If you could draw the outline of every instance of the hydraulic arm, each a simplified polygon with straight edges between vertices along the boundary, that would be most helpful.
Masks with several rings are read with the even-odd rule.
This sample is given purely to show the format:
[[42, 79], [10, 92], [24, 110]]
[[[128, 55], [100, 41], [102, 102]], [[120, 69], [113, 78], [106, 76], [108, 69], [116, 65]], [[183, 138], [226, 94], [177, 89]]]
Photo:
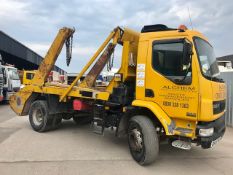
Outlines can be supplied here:
[[[78, 81], [84, 74], [93, 63], [100, 54], [104, 49], [107, 45], [107, 47], [96, 63], [89, 72], [84, 80], [79, 86], [84, 88], [87, 87], [91, 88], [93, 85], [97, 77], [102, 70], [106, 64], [108, 60], [113, 52], [115, 47], [120, 40], [122, 36], [122, 29], [121, 29], [118, 27], [112, 31], [106, 39], [93, 56], [87, 64], [82, 70], [73, 82], [66, 90], [62, 96], [61, 95], [60, 101], [63, 101], [65, 98], [67, 96], [74, 86]], [[112, 44], [111, 42], [108, 46], [108, 44], [112, 39]]]
[[52, 69], [56, 61], [58, 56], [60, 53], [65, 42], [71, 38], [74, 32], [74, 29], [67, 28], [63, 28], [61, 29], [60, 29], [55, 39], [47, 53], [44, 59], [40, 65], [33, 79], [32, 80], [32, 84], [22, 89], [14, 95], [11, 96], [10, 101], [10, 105], [13, 110], [19, 115], [27, 115], [28, 110], [30, 106], [30, 102], [34, 99], [32, 94], [34, 89], [32, 88], [34, 87], [38, 87], [36, 88], [43, 86], [47, 78], [49, 73]]

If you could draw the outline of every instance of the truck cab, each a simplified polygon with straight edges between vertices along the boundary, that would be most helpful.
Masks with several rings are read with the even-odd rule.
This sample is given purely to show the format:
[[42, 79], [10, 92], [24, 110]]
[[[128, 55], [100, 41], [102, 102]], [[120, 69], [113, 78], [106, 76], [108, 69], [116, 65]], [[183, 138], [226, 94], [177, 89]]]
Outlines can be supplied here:
[[21, 87], [22, 89], [25, 85], [29, 85], [31, 82], [31, 81], [33, 78], [36, 72], [35, 70], [22, 70], [18, 71], [19, 73], [19, 75], [21, 83]]
[[4, 100], [8, 101], [10, 96], [14, 93], [18, 91], [20, 88], [20, 84], [21, 86], [19, 75], [17, 70], [18, 69], [12, 66], [9, 66], [5, 65], [1, 67], [3, 67], [3, 79], [4, 81], [3, 86], [3, 90]]
[[220, 75], [216, 59], [213, 48], [206, 38], [200, 33], [196, 31], [179, 28], [178, 30], [169, 29], [159, 30], [150, 26], [150, 28], [144, 28], [140, 36], [138, 48], [137, 78], [136, 81], [136, 100], [132, 102], [136, 106], [143, 106], [157, 112], [155, 112], [156, 116], [163, 116], [160, 121], [166, 129], [166, 133], [178, 138], [183, 136], [183, 140], [188, 140], [188, 138], [204, 148], [209, 148], [222, 137], [225, 131], [225, 117], [224, 117], [226, 101], [226, 88], [224, 82], [219, 76]]

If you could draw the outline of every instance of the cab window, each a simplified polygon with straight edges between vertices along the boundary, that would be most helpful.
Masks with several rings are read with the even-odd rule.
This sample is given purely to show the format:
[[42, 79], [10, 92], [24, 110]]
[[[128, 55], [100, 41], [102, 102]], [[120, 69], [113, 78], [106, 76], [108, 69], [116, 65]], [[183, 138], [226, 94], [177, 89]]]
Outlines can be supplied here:
[[190, 84], [191, 82], [191, 65], [185, 65], [182, 63], [183, 57], [183, 45], [184, 47], [183, 41], [179, 40], [175, 41], [162, 41], [161, 42], [157, 41], [153, 42], [152, 64], [152, 66], [154, 70], [165, 76], [165, 77], [178, 84]]
[[31, 80], [33, 79], [34, 75], [34, 73], [26, 73], [26, 79]]

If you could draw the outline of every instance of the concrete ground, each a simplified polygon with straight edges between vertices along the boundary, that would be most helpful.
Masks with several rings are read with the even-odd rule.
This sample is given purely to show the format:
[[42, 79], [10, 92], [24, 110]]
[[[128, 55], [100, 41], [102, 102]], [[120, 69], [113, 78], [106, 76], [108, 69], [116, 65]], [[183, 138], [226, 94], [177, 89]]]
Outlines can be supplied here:
[[118, 174], [135, 174], [157, 174], [161, 175], [172, 174], [186, 175], [209, 174], [213, 175], [226, 174], [233, 175], [233, 130], [229, 127], [222, 141], [213, 148], [208, 150], [204, 150], [199, 147], [193, 147], [191, 151], [186, 151], [177, 149], [165, 144], [160, 144], [160, 156], [156, 163], [149, 166], [143, 167], [133, 161], [129, 152], [126, 139], [121, 139], [114, 137], [114, 133], [110, 131], [106, 132], [104, 137], [99, 135], [93, 134], [89, 126], [76, 126], [71, 120], [63, 122], [61, 127], [57, 130], [44, 133], [38, 133], [33, 131], [30, 126], [28, 121], [28, 117], [18, 117], [13, 113], [8, 105], [0, 105], [0, 175], [11, 174], [27, 175], [38, 174], [54, 174], [58, 175], [63, 174]]

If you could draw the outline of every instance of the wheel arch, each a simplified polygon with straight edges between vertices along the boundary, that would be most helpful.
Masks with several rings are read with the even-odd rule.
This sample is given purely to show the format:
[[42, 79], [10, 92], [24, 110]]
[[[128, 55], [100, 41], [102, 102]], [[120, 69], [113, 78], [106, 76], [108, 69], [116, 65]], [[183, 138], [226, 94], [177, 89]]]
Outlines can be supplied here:
[[[30, 108], [32, 103], [38, 100], [41, 100], [46, 101], [48, 106], [50, 110], [49, 109], [50, 114], [54, 114], [64, 112], [68, 110], [67, 103], [59, 103], [59, 98], [57, 95], [47, 94], [38, 93], [32, 92], [27, 94], [27, 98], [25, 95], [20, 95], [19, 97], [22, 102], [21, 105], [22, 103], [23, 109], [20, 104], [19, 108], [20, 106], [22, 111], [23, 112], [17, 112], [18, 114], [23, 116], [24, 115], [28, 115], [29, 113]], [[11, 103], [16, 103], [17, 99], [17, 95], [16, 98], [11, 100]]]
[[168, 135], [173, 135], [173, 131], [175, 127], [175, 124], [173, 120], [163, 111], [159, 105], [153, 102], [140, 100], [134, 100], [132, 104], [132, 106], [139, 108], [141, 108], [145, 111], [150, 114], [149, 116], [153, 122], [154, 121], [159, 122], [164, 129], [167, 136]]
[[38, 94], [37, 98], [33, 101], [39, 100], [43, 100], [46, 101], [49, 108], [49, 114], [55, 114], [62, 113], [73, 112], [71, 111], [72, 107], [72, 102], [70, 101], [64, 102], [66, 103], [60, 102], [59, 101], [59, 97], [58, 95], [50, 94]]
[[136, 115], [140, 115], [147, 116], [154, 124], [156, 126], [162, 127], [167, 135], [172, 135], [175, 127], [175, 125], [174, 123], [170, 118], [157, 104], [152, 102], [135, 100], [132, 104], [132, 105], [133, 106], [126, 110], [125, 114], [124, 114], [119, 123], [117, 130], [117, 136], [121, 136], [125, 134], [127, 129], [129, 119], [134, 116]]

